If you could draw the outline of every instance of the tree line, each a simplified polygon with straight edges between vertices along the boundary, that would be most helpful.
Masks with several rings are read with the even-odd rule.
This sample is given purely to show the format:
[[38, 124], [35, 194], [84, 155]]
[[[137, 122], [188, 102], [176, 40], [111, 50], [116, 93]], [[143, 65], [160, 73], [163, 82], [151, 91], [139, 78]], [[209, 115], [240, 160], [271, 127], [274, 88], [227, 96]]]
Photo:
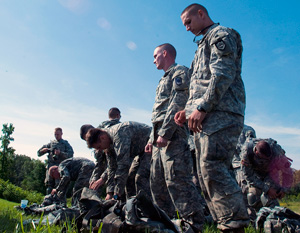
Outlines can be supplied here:
[[13, 184], [20, 187], [25, 190], [36, 191], [40, 193], [45, 194], [45, 187], [44, 183], [46, 168], [45, 163], [38, 160], [32, 159], [25, 155], [21, 155], [15, 154], [15, 150], [11, 147], [9, 145], [11, 141], [15, 141], [12, 135], [14, 131], [14, 127], [13, 124], [3, 124], [2, 134], [0, 138], [1, 142], [0, 151], [0, 179], [11, 182]]

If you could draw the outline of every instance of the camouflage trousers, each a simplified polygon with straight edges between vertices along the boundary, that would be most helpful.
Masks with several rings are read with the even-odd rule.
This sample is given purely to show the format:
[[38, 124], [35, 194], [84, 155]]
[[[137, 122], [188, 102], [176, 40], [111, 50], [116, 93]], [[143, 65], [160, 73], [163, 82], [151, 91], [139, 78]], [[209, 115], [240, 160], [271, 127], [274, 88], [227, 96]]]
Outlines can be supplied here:
[[150, 172], [150, 185], [152, 197], [154, 202], [171, 217], [177, 217], [176, 211], [178, 211], [179, 215], [194, 226], [200, 230], [204, 221], [203, 207], [201, 204], [201, 198], [192, 180], [192, 159], [188, 145], [186, 140], [182, 137], [178, 137], [168, 143], [167, 147], [160, 148], [153, 146], [152, 158]]
[[234, 177], [231, 167], [231, 163], [238, 138], [242, 128], [241, 126], [231, 126], [231, 127], [218, 131], [210, 135], [205, 134], [202, 132], [195, 134], [196, 157], [198, 178], [207, 204], [214, 220], [218, 223], [218, 228], [222, 230], [237, 228], [247, 226], [249, 223], [249, 218], [241, 190]]
[[150, 174], [150, 169], [151, 155], [147, 153], [144, 153], [144, 154], [140, 156], [136, 156], [133, 161], [130, 168], [126, 184], [125, 193], [126, 191], [126, 197], [128, 198], [137, 194], [139, 190], [143, 190], [148, 194], [150, 194], [150, 184], [149, 180]]

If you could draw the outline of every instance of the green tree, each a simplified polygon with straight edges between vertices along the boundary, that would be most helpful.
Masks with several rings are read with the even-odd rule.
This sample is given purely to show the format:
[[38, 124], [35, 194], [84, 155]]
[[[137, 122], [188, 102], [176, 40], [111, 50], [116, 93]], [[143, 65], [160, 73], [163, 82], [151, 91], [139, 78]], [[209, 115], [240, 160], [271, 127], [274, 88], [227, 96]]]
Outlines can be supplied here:
[[9, 177], [8, 172], [8, 168], [10, 160], [10, 159], [13, 155], [15, 150], [11, 147], [9, 147], [10, 142], [15, 140], [11, 136], [14, 130], [13, 124], [10, 123], [9, 125], [7, 124], [3, 124], [3, 128], [2, 130], [3, 134], [0, 138], [1, 142], [0, 159], [1, 164], [0, 165], [0, 178], [7, 180]]

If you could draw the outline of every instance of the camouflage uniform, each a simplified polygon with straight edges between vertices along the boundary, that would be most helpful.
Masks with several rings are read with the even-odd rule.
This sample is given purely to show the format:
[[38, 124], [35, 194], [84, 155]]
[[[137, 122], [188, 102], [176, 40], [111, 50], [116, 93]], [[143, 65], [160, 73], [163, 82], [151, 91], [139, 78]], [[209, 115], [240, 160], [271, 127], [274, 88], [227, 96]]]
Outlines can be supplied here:
[[[171, 217], [175, 217], [178, 209], [179, 215], [196, 227], [201, 228], [204, 220], [203, 210], [200, 203], [201, 199], [192, 180], [192, 159], [188, 143], [189, 132], [186, 124], [182, 127], [178, 126], [174, 121], [174, 117], [175, 113], [183, 109], [188, 98], [188, 89], [189, 83], [188, 72], [188, 68], [175, 63], [169, 67], [160, 81], [156, 91], [156, 96], [152, 114], [152, 119], [153, 127], [149, 143], [153, 144], [152, 158], [150, 174], [150, 185], [153, 201]], [[168, 140], [167, 146], [159, 148], [155, 145], [158, 135]]]
[[[256, 196], [252, 198], [252, 203], [248, 203], [252, 206], [258, 211], [262, 206], [267, 207], [272, 207], [279, 206], [277, 199], [270, 199], [267, 194], [268, 191], [271, 187], [279, 191], [282, 189], [286, 192], [291, 186], [293, 181], [293, 172], [290, 167], [291, 163], [290, 162], [285, 155], [285, 151], [278, 145], [276, 141], [270, 138], [268, 139], [259, 139], [251, 139], [247, 142], [244, 145], [241, 152], [241, 162], [242, 166], [241, 167], [243, 175], [247, 182], [248, 188], [248, 192]], [[260, 158], [254, 154], [254, 149], [256, 144], [262, 140], [266, 141], [270, 145], [271, 149], [271, 155], [268, 159]], [[280, 183], [280, 176], [282, 176], [282, 180]]]
[[232, 159], [234, 154], [238, 138], [243, 128], [245, 104], [245, 91], [243, 82], [240, 75], [241, 71], [241, 65], [242, 45], [240, 36], [235, 30], [214, 24], [207, 31], [201, 40], [197, 42], [198, 46], [190, 71], [191, 72], [190, 95], [185, 109], [187, 118], [194, 110], [202, 108], [207, 112], [206, 116], [202, 123], [202, 131], [194, 135], [195, 139], [197, 168], [198, 176], [203, 193], [211, 214], [221, 230], [240, 228], [249, 224], [249, 219], [241, 190], [233, 177], [231, 166]]
[[75, 181], [73, 189], [72, 203], [72, 207], [73, 206], [79, 203], [78, 202], [81, 192], [80, 190], [84, 187], [89, 187], [89, 180], [92, 173], [94, 169], [95, 165], [93, 162], [88, 159], [79, 157], [75, 157], [73, 158], [67, 159], [60, 163], [58, 167], [58, 171], [60, 175], [60, 181], [56, 189], [58, 192], [58, 196], [62, 198], [64, 198], [67, 191], [69, 185], [71, 181]]
[[[37, 152], [38, 157], [39, 157], [45, 154], [45, 153], [48, 153], [48, 159], [47, 166], [45, 182], [45, 184], [48, 188], [47, 189], [47, 194], [50, 194], [51, 190], [55, 187], [55, 181], [50, 176], [49, 178], [48, 170], [50, 167], [55, 165], [57, 166], [64, 160], [73, 157], [74, 151], [73, 153], [73, 149], [67, 140], [61, 139], [59, 141], [55, 140], [51, 141], [47, 144], [42, 146]], [[48, 148], [53, 151], [55, 149], [61, 150], [60, 151], [60, 153], [57, 157], [56, 155], [53, 159], [54, 153], [54, 152], [49, 153], [48, 152], [42, 153], [41, 152], [42, 148], [43, 150], [44, 148]]]
[[[103, 182], [107, 182], [108, 178], [107, 163], [107, 156], [105, 152], [103, 151], [98, 151], [94, 150], [94, 156], [96, 160], [96, 163], [95, 168], [90, 179], [90, 185], [93, 181], [94, 182], [101, 178], [105, 181]], [[114, 119], [112, 120], [104, 121], [96, 128], [108, 128], [112, 126], [120, 123], [119, 119]]]
[[119, 119], [115, 119], [111, 120], [104, 121], [96, 128], [108, 128], [114, 125], [121, 123]]
[[120, 195], [124, 193], [127, 180], [129, 175], [129, 171], [132, 164], [137, 154], [139, 157], [139, 167], [137, 173], [135, 177], [135, 186], [136, 192], [142, 189], [148, 193], [150, 193], [149, 182], [150, 169], [150, 165], [151, 155], [143, 151], [147, 143], [152, 128], [144, 124], [131, 121], [127, 121], [113, 126], [105, 130], [109, 135], [112, 142], [111, 146], [108, 150], [108, 177], [109, 181], [107, 189], [108, 191], [112, 191]]
[[241, 158], [240, 156], [241, 150], [244, 144], [252, 138], [256, 138], [256, 133], [254, 129], [250, 126], [246, 125], [244, 125], [243, 129], [239, 137], [238, 142], [236, 147], [236, 151], [233, 157], [232, 164], [233, 170], [234, 168], [235, 177], [239, 185], [242, 189], [243, 193], [245, 193], [246, 186], [246, 182], [244, 178], [243, 177], [241, 170]]

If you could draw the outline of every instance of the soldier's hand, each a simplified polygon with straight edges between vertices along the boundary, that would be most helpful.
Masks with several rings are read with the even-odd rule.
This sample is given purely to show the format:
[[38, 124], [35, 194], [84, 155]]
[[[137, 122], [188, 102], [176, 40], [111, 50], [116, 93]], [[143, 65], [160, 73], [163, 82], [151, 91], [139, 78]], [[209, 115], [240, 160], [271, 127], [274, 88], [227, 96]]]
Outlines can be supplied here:
[[105, 200], [109, 200], [113, 198], [113, 193], [107, 193], [106, 198], [105, 196]]
[[152, 153], [153, 145], [152, 143], [148, 143], [145, 147], [145, 152], [148, 153]]
[[177, 112], [174, 117], [174, 120], [177, 125], [182, 126], [183, 126], [183, 125], [186, 121], [186, 119], [185, 110], [183, 110], [178, 112]]
[[45, 154], [43, 153], [47, 153], [49, 149], [48, 148], [44, 148], [40, 150], [40, 153]]
[[268, 196], [272, 199], [276, 199], [277, 197], [277, 190], [271, 187], [270, 188], [267, 193]]
[[159, 136], [156, 142], [157, 147], [163, 147], [167, 146], [168, 140], [160, 136]]
[[89, 188], [95, 190], [97, 190], [99, 188], [105, 183], [103, 179], [101, 178], [99, 179], [98, 180], [91, 183]]
[[55, 155], [59, 155], [60, 154], [60, 150], [59, 149], [55, 149], [54, 153]]
[[195, 109], [189, 118], [188, 121], [188, 126], [193, 132], [198, 133], [202, 130], [202, 122], [204, 119], [206, 115], [206, 113], [201, 111], [201, 112], [196, 109], [196, 111]]
[[51, 194], [51, 195], [55, 195], [57, 192], [57, 190], [56, 189], [52, 189]]

